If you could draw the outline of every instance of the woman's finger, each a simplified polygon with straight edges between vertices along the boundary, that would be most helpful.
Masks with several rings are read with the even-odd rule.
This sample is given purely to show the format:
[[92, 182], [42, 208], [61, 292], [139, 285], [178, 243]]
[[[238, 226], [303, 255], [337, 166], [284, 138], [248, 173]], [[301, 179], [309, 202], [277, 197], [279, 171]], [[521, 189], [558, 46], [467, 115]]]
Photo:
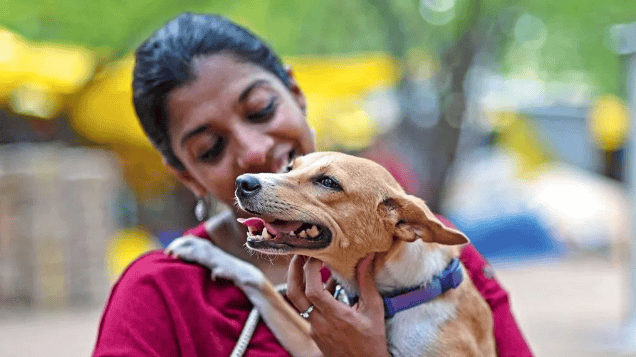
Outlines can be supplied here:
[[298, 311], [305, 311], [311, 304], [305, 295], [305, 286], [303, 268], [306, 258], [305, 256], [295, 255], [292, 259], [290, 263], [287, 280], [287, 296]]
[[304, 265], [305, 287], [306, 298], [315, 305], [315, 309], [310, 318], [311, 329], [310, 336], [326, 356], [388, 356], [383, 307], [382, 300], [375, 286], [372, 254], [361, 261], [356, 270], [356, 278], [360, 285], [361, 302], [353, 307], [343, 304], [335, 299], [323, 286], [320, 271], [322, 264], [319, 260], [309, 258]]
[[381, 310], [384, 314], [384, 306], [382, 298], [377, 288], [375, 281], [374, 254], [372, 253], [366, 256], [359, 264], [357, 271], [357, 276], [360, 293], [360, 297], [358, 307], [363, 313], [366, 311], [372, 311], [377, 314]]
[[[288, 280], [287, 295], [289, 299], [299, 312], [307, 311], [308, 308], [314, 304], [306, 297], [305, 290], [305, 283], [304, 270], [303, 270], [307, 257], [295, 255], [291, 260], [288, 275]], [[321, 315], [317, 308], [314, 307], [314, 310], [310, 312], [307, 319], [314, 325], [323, 326], [327, 325], [324, 316]]]
[[342, 314], [345, 306], [334, 298], [324, 287], [322, 280], [322, 276], [320, 271], [322, 267], [322, 263], [320, 260], [313, 258], [309, 258], [304, 265], [305, 281], [305, 293], [306, 297], [317, 309], [326, 314]]

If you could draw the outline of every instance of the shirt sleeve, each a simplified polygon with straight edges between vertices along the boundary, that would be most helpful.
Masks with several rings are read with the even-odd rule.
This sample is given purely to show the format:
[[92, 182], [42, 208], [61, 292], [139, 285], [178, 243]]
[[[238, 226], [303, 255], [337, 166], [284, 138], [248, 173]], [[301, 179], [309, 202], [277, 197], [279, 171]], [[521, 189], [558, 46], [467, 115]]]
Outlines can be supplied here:
[[532, 353], [517, 324], [512, 313], [508, 294], [495, 278], [492, 268], [476, 249], [474, 246], [469, 244], [463, 249], [460, 259], [466, 268], [475, 286], [491, 308], [494, 326], [494, 334], [498, 355], [500, 357], [506, 357], [510, 356], [519, 357], [531, 357]]
[[118, 282], [114, 285], [102, 316], [95, 347], [93, 357], [118, 357], [137, 356], [141, 357], [172, 356], [179, 355], [174, 325], [160, 288], [151, 274], [146, 274], [133, 263], [122, 275]]

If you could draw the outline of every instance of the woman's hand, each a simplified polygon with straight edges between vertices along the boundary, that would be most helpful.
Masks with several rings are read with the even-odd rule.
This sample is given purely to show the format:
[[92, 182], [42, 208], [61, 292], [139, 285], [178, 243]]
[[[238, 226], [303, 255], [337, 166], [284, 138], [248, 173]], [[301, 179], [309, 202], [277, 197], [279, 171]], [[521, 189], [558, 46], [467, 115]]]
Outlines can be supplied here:
[[359, 302], [351, 307], [336, 300], [328, 291], [323, 288], [320, 271], [323, 262], [314, 258], [309, 258], [302, 256], [294, 256], [289, 267], [287, 296], [299, 311], [305, 311], [311, 304], [315, 307], [308, 317], [311, 327], [310, 335], [324, 354], [329, 357], [344, 356], [350, 357], [355, 356], [389, 356], [386, 339], [383, 301], [375, 285], [373, 267], [373, 254], [370, 254], [360, 262], [356, 273], [360, 292]]

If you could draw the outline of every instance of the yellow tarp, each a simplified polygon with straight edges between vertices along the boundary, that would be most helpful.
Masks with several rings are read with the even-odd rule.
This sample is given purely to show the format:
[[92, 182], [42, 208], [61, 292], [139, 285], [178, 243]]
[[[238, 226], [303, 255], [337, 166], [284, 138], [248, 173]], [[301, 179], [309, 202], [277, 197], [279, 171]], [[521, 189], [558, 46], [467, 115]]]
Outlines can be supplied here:
[[622, 100], [615, 96], [609, 95], [598, 98], [595, 102], [589, 117], [589, 127], [593, 137], [598, 147], [604, 150], [618, 150], [625, 140], [629, 131], [630, 117], [629, 110]]
[[133, 58], [129, 57], [123, 60], [114, 63], [103, 69], [83, 92], [75, 104], [72, 111], [72, 120], [75, 130], [95, 142], [107, 144], [124, 144], [128, 146], [151, 147], [149, 142], [136, 116], [132, 102], [132, 80]]
[[[285, 62], [291, 65], [296, 79], [306, 95], [308, 102], [308, 120], [316, 130], [320, 149], [325, 149], [336, 146], [347, 148], [358, 148], [368, 144], [375, 132], [375, 124], [362, 107], [365, 94], [374, 89], [393, 86], [399, 77], [398, 68], [394, 59], [386, 54], [370, 54], [347, 57], [328, 58], [308, 57], [286, 58]], [[76, 130], [92, 140], [102, 143], [124, 143], [128, 145], [150, 146], [137, 120], [133, 109], [131, 88], [133, 59], [127, 58], [110, 66], [97, 75], [97, 79], [85, 90], [74, 107], [72, 119]]]
[[0, 29], [0, 100], [8, 103], [16, 113], [47, 119], [53, 118], [60, 113], [64, 105], [64, 96], [79, 91], [92, 76], [96, 65], [95, 55], [82, 47], [50, 43], [32, 43], [4, 29]]

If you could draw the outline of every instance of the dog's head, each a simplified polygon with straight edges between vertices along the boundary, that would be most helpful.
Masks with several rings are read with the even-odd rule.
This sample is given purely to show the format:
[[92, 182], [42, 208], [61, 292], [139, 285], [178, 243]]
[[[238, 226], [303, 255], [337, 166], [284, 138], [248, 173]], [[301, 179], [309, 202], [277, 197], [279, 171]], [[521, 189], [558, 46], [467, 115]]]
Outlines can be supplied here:
[[248, 174], [239, 176], [236, 181], [236, 197], [239, 207], [255, 217], [240, 221], [248, 227], [247, 247], [261, 252], [277, 254], [300, 254], [318, 258], [334, 268], [355, 266], [358, 260], [371, 252], [387, 252], [397, 242], [410, 242], [420, 239], [428, 243], [455, 245], [467, 243], [467, 238], [460, 232], [446, 227], [438, 220], [421, 199], [406, 194], [391, 174], [378, 164], [369, 160], [339, 153], [322, 152], [299, 157], [293, 161], [284, 173], [268, 174]]

